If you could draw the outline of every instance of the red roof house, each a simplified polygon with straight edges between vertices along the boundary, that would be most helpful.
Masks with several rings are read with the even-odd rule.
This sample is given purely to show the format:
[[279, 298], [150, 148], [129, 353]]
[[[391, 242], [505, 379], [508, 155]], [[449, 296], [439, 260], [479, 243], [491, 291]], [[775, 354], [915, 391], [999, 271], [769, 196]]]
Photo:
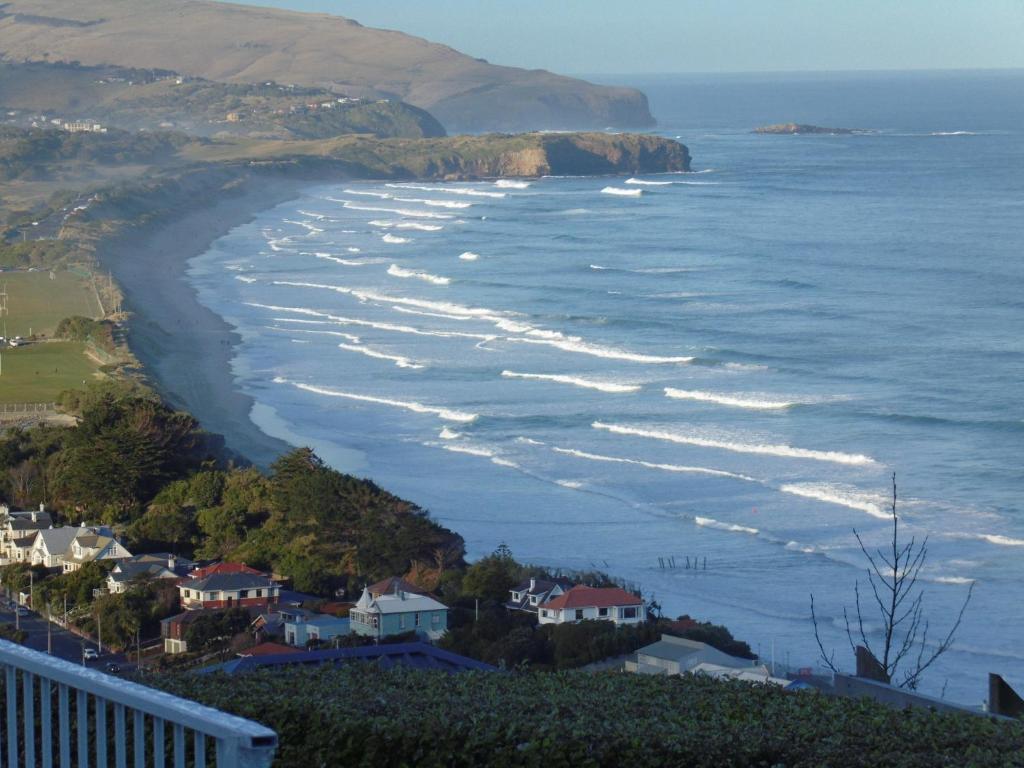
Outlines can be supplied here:
[[555, 624], [572, 623], [584, 620], [604, 620], [611, 621], [618, 625], [631, 625], [644, 623], [646, 613], [644, 601], [640, 597], [620, 588], [599, 588], [584, 586], [575, 586], [564, 593], [542, 604], [539, 609], [538, 619], [540, 624]]

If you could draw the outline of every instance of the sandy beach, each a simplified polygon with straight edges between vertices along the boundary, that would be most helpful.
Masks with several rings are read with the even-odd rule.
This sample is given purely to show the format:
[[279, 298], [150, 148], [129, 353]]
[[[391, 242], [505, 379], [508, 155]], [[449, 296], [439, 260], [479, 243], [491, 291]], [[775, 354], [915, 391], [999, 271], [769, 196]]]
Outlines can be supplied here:
[[173, 405], [192, 413], [207, 431], [223, 435], [230, 450], [263, 468], [291, 446], [263, 433], [251, 420], [252, 399], [236, 389], [231, 367], [234, 346], [240, 339], [228, 323], [199, 303], [196, 292], [185, 278], [188, 260], [206, 251], [215, 240], [252, 219], [255, 214], [296, 196], [305, 182], [264, 179], [241, 192], [220, 198], [214, 205], [188, 212], [182, 217], [149, 226], [104, 247], [98, 254], [104, 267], [112, 272], [125, 294], [126, 308], [133, 313], [129, 331], [130, 346], [161, 394]]

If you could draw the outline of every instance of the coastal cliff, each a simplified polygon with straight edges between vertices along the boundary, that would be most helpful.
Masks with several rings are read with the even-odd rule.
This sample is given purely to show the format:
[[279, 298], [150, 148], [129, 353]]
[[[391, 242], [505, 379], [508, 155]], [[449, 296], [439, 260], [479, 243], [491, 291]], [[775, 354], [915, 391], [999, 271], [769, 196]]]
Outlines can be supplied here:
[[292, 175], [338, 173], [365, 178], [424, 178], [451, 180], [510, 176], [533, 177], [548, 175], [600, 175], [622, 173], [686, 172], [690, 170], [690, 155], [686, 146], [673, 140], [655, 136], [631, 134], [578, 133], [565, 134], [532, 133], [517, 135], [494, 134], [421, 140], [376, 140], [365, 137], [346, 136], [322, 141], [292, 142], [224, 142], [196, 144], [186, 149], [186, 156], [197, 160], [272, 165], [284, 172], [291, 168]]
[[7, 60], [63, 62], [161, 69], [220, 82], [257, 84], [272, 81], [330, 90], [338, 95], [371, 99], [398, 99], [429, 111], [451, 132], [511, 131], [545, 129], [586, 129], [648, 127], [654, 124], [645, 95], [632, 88], [602, 86], [544, 71], [492, 65], [445, 46], [398, 32], [369, 28], [343, 17], [199, 0], [8, 0], [0, 5], [0, 49]]

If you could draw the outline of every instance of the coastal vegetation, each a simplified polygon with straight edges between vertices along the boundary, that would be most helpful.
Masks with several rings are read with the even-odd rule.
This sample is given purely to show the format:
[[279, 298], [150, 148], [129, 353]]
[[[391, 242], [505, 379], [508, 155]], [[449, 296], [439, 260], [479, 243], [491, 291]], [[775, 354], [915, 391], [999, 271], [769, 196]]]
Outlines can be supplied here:
[[871, 701], [835, 698], [809, 692], [791, 694], [774, 687], [716, 680], [700, 676], [673, 677], [581, 672], [503, 674], [470, 672], [455, 675], [358, 664], [342, 667], [258, 671], [236, 676], [177, 674], [147, 680], [171, 692], [265, 723], [279, 734], [280, 743], [275, 766], [342, 765], [505, 766], [704, 766], [815, 768], [828, 765], [855, 768], [934, 768], [949, 767], [1001, 768], [1024, 765], [1024, 726], [972, 716], [890, 709]]

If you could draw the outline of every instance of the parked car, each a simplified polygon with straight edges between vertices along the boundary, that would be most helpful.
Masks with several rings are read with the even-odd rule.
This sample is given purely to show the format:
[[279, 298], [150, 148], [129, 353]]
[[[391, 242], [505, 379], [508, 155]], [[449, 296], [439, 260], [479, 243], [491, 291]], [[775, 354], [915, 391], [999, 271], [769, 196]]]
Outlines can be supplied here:
[[105, 671], [110, 674], [119, 674], [121, 670], [120, 666], [113, 662], [108, 662], [105, 667]]
[[96, 649], [87, 647], [83, 649], [83, 659], [87, 661], [97, 660], [100, 657]]

